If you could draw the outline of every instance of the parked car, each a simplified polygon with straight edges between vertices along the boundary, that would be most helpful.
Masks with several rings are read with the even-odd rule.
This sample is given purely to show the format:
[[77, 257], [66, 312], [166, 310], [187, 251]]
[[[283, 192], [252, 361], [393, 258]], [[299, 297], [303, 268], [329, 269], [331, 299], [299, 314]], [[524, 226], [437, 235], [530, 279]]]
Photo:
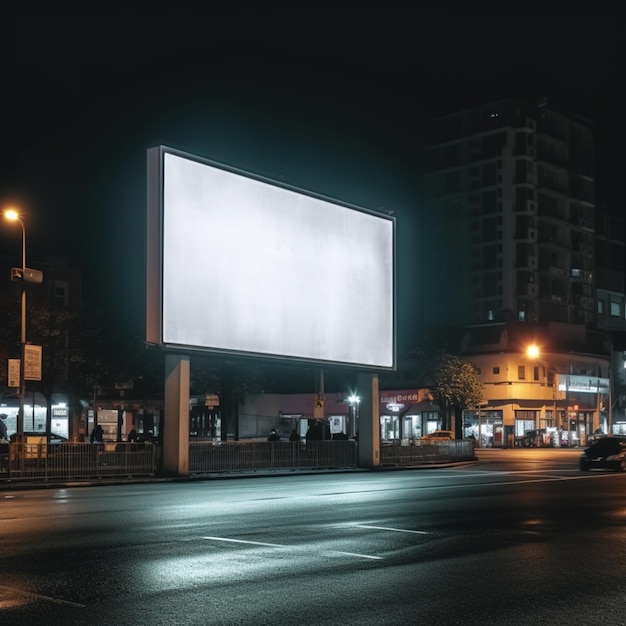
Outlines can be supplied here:
[[535, 430], [527, 430], [523, 436], [519, 436], [515, 438], [514, 443], [516, 447], [542, 447], [550, 445], [550, 441], [549, 437], [546, 437], [546, 429], [537, 429]]
[[579, 468], [583, 471], [588, 471], [592, 469], [608, 469], [616, 471], [623, 471], [626, 467], [626, 437], [622, 436], [606, 436], [597, 440], [584, 450], [579, 459]]
[[454, 432], [449, 430], [436, 430], [432, 432], [421, 437], [422, 440], [450, 440], [454, 439]]

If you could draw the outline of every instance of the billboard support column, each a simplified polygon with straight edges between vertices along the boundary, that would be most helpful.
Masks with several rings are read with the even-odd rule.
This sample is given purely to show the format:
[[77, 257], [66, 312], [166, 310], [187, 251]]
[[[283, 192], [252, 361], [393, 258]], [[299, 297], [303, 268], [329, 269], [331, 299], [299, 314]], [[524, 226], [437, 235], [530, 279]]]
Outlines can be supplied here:
[[360, 467], [374, 468], [380, 466], [380, 412], [379, 383], [378, 374], [358, 374], [358, 390], [360, 399], [359, 408], [358, 439], [358, 463]]
[[165, 388], [162, 442], [163, 450], [163, 468], [166, 473], [178, 476], [186, 476], [189, 472], [188, 462], [189, 444], [189, 414], [190, 364], [189, 355], [166, 354], [165, 365]]

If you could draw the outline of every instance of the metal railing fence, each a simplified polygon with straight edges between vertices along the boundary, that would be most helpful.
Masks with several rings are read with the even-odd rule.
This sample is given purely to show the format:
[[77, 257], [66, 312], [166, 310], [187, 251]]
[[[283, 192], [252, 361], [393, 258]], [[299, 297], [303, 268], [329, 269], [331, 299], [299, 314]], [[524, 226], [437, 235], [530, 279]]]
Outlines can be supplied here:
[[0, 453], [0, 475], [14, 479], [47, 478], [79, 478], [154, 475], [156, 467], [156, 447], [150, 443], [129, 443], [125, 442], [97, 444], [85, 443], [67, 443], [59, 444], [14, 442], [5, 446], [8, 450]]
[[196, 441], [189, 443], [189, 471], [193, 473], [289, 468], [336, 468], [357, 467], [358, 458], [356, 441], [331, 440], [308, 442], [231, 442]]
[[[100, 444], [80, 443], [68, 443], [58, 444], [14, 442], [10, 444], [0, 444], [0, 480], [9, 478], [13, 480], [27, 479], [153, 476], [158, 474], [160, 449], [152, 443], [135, 443], [121, 442]], [[189, 472], [193, 474], [281, 469], [303, 469], [358, 468], [358, 442], [351, 440], [338, 440], [306, 442], [265, 442], [253, 441], [219, 442], [204, 440], [189, 442], [188, 462]], [[475, 460], [474, 442], [467, 440], [435, 441], [418, 441], [412, 442], [384, 442], [380, 449], [381, 466], [408, 467], [432, 464]]]
[[442, 463], [470, 461], [475, 460], [474, 442], [470, 440], [446, 440], [442, 441], [424, 440], [417, 440], [413, 442], [394, 442], [381, 446], [381, 464], [405, 467]]

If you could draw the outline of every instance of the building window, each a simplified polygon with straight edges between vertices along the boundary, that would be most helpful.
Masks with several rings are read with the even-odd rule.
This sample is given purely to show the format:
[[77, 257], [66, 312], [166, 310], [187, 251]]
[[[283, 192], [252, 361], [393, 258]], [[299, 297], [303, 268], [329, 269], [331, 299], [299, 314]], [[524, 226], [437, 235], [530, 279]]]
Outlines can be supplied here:
[[500, 373], [500, 368], [497, 366], [496, 366], [492, 368], [492, 374], [496, 375]]
[[533, 380], [535, 381], [539, 381], [539, 368], [538, 366], [534, 366], [533, 369]]
[[598, 314], [604, 314], [604, 303], [602, 300], [598, 300], [597, 303], [597, 310]]
[[610, 315], [613, 317], [620, 317], [620, 304], [616, 302], [611, 302], [610, 305]]
[[521, 380], [525, 380], [525, 366], [521, 365], [519, 366], [518, 367], [518, 379]]
[[55, 280], [51, 282], [51, 303], [56, 307], [67, 307], [69, 303], [69, 287], [67, 281]]

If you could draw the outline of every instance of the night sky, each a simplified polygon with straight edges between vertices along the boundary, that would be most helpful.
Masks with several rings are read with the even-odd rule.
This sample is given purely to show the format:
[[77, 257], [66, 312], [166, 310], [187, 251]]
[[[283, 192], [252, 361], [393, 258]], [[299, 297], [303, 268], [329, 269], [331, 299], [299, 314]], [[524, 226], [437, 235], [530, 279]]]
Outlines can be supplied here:
[[[597, 202], [620, 214], [624, 199], [621, 147], [624, 141], [622, 94], [625, 20], [613, 11], [465, 11], [286, 9], [241, 11], [64, 11], [4, 12], [0, 24], [3, 43], [0, 204], [18, 203], [26, 214], [28, 265], [52, 255], [84, 270], [83, 298], [102, 306], [108, 314], [142, 335], [144, 319], [145, 221], [145, 156], [147, 147], [164, 144], [326, 196], [375, 210], [392, 211], [398, 221], [398, 293], [400, 342], [411, 333], [411, 303], [419, 296], [419, 268], [414, 268], [416, 228], [427, 218], [420, 206], [423, 121], [427, 115], [506, 96], [546, 96], [597, 122]], [[21, 239], [5, 225], [0, 230], [1, 253], [20, 256]]]

